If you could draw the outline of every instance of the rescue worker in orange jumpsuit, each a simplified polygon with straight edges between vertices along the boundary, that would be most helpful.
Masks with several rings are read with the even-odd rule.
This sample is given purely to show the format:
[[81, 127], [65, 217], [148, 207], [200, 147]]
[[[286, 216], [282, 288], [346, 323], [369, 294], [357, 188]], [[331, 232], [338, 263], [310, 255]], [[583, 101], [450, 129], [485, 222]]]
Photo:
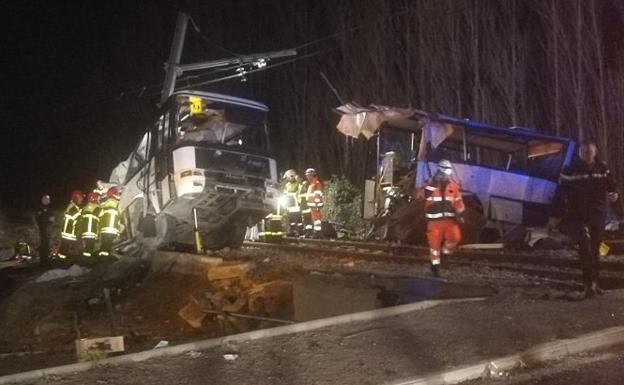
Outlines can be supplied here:
[[307, 180], [307, 188], [306, 197], [308, 209], [310, 209], [310, 219], [311, 223], [306, 223], [306, 231], [309, 235], [311, 229], [313, 236], [318, 237], [320, 236], [322, 228], [322, 217], [321, 210], [324, 204], [323, 199], [323, 185], [319, 179], [318, 179], [316, 170], [312, 168], [309, 168], [304, 172]]
[[447, 160], [441, 160], [438, 164], [437, 173], [424, 185], [425, 213], [427, 221], [427, 238], [430, 249], [431, 269], [433, 275], [438, 277], [441, 259], [441, 254], [450, 255], [461, 240], [461, 232], [459, 224], [463, 222], [462, 214], [465, 209], [459, 184], [452, 179], [452, 163]]

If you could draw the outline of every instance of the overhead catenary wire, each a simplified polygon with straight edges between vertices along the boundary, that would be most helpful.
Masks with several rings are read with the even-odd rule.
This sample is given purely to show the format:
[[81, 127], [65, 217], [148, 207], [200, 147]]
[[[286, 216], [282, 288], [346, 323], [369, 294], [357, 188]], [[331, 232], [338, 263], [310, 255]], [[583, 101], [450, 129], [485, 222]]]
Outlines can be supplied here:
[[191, 23], [191, 25], [195, 31], [205, 42], [218, 49], [222, 51], [231, 55], [238, 56], [243, 56], [242, 54], [234, 52], [220, 45], [213, 42], [213, 41], [203, 34], [195, 21], [192, 16], [189, 15], [189, 19]]
[[325, 50], [319, 51], [298, 57], [297, 58], [284, 61], [272, 65], [268, 65], [262, 68], [258, 68], [245, 71], [241, 73], [232, 74], [221, 78], [208, 80], [203, 82], [191, 84], [184, 87], [176, 88], [176, 90], [184, 90], [196, 87], [203, 86], [220, 82], [232, 79], [240, 78], [245, 76], [249, 74], [274, 68], [288, 64], [314, 56], [315, 56], [332, 51], [335, 48], [331, 48]]

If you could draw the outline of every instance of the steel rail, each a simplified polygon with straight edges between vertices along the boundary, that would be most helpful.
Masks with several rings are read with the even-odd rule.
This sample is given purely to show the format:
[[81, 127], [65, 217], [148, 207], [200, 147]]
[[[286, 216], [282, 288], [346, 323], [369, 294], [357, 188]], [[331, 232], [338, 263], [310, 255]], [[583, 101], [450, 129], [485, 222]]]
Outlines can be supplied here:
[[[244, 247], [250, 249], [256, 248], [277, 250], [298, 253], [312, 253], [343, 258], [352, 258], [371, 261], [386, 262], [428, 264], [429, 260], [426, 247], [388, 245], [354, 241], [302, 240], [287, 238], [281, 243], [245, 242]], [[548, 256], [539, 256], [534, 254], [505, 252], [495, 253], [491, 251], [482, 254], [477, 250], [464, 250], [456, 253], [445, 262], [450, 265], [478, 267], [509, 271], [547, 279], [582, 282], [582, 275], [579, 269], [580, 265], [577, 259]], [[624, 272], [624, 263], [608, 261], [601, 263], [601, 273], [600, 284], [607, 289], [624, 287], [624, 274], [617, 274]]]

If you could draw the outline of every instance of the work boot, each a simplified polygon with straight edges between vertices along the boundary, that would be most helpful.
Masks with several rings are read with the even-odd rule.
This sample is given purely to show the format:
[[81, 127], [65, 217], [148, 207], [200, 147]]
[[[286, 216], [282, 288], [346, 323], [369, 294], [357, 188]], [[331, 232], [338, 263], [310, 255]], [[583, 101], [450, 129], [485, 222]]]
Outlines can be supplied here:
[[440, 276], [440, 272], [439, 269], [440, 269], [439, 265], [431, 265], [431, 272], [434, 277], [438, 277]]

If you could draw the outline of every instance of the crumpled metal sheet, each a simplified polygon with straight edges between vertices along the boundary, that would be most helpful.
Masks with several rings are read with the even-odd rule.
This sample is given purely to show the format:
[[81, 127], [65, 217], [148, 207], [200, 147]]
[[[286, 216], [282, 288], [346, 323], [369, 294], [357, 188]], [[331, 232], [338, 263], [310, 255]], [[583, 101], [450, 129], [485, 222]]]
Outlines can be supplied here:
[[342, 114], [342, 116], [337, 126], [338, 131], [345, 135], [357, 138], [361, 135], [368, 139], [374, 136], [382, 124], [389, 121], [402, 119], [406, 119], [413, 115], [413, 110], [373, 105], [369, 108], [365, 108], [349, 103], [335, 109]]

